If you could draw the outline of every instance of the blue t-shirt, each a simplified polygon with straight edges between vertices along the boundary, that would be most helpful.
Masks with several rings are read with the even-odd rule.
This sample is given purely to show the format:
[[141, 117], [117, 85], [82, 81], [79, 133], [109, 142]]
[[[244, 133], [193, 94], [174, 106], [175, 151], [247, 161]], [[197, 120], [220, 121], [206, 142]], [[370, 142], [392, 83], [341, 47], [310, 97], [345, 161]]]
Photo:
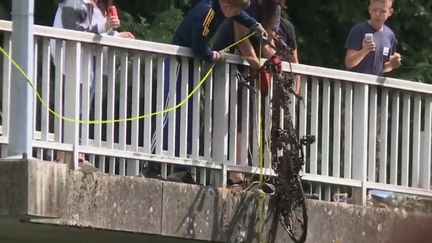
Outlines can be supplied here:
[[374, 29], [367, 21], [356, 24], [351, 30], [347, 38], [345, 45], [345, 50], [352, 50], [359, 51], [362, 47], [362, 42], [364, 38], [366, 33], [373, 33], [374, 41], [376, 45], [376, 50], [366, 55], [364, 59], [356, 66], [349, 70], [352, 71], [382, 76], [384, 69], [384, 64], [389, 61], [390, 56], [396, 52], [396, 48], [397, 42], [396, 38], [392, 30], [388, 26], [384, 25], [383, 31], [378, 31]]
[[[219, 4], [219, 0], [200, 0], [190, 11], [186, 16], [175, 32], [173, 38], [173, 44], [192, 48], [194, 53], [200, 57], [208, 61], [212, 60], [213, 52], [208, 46], [208, 42], [214, 34], [219, 26], [225, 18]], [[244, 10], [239, 15], [232, 17], [237, 21], [246, 27], [250, 28], [258, 22], [249, 16]]]

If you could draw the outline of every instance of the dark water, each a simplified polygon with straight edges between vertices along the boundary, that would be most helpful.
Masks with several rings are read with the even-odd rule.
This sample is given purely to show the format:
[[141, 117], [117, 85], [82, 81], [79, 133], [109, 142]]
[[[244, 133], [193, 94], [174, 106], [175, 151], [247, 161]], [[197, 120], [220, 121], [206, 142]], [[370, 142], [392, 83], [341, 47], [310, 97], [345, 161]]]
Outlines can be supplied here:
[[91, 229], [73, 227], [57, 226], [24, 222], [19, 219], [8, 217], [4, 217], [0, 216], [0, 243], [94, 243], [145, 243], [202, 243], [206, 241], [189, 240], [174, 238], [164, 237], [134, 233], [130, 233], [115, 231], [111, 231]]

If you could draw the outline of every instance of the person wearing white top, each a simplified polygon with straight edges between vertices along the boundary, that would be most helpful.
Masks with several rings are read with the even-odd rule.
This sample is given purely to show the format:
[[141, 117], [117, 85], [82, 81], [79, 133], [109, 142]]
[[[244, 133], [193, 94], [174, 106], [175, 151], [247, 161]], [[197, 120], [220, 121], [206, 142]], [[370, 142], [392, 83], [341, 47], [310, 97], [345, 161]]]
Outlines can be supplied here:
[[[108, 35], [134, 39], [135, 37], [129, 32], [120, 32], [115, 31], [120, 25], [120, 21], [117, 15], [109, 16], [107, 14], [108, 7], [112, 5], [112, 0], [58, 0], [58, 6], [53, 25], [53, 27], [58, 28], [80, 31], [92, 33], [100, 35]], [[90, 85], [90, 104], [91, 104], [95, 94], [94, 80], [94, 68], [95, 70], [94, 58], [93, 57], [89, 65], [90, 65], [90, 75], [89, 79]], [[50, 43], [53, 60], [55, 67], [59, 63], [55, 55], [56, 43], [62, 45], [64, 48], [64, 40], [56, 40], [52, 39]], [[107, 72], [107, 48], [103, 47], [104, 58], [103, 70], [104, 76]], [[80, 154], [78, 159], [81, 164], [85, 162], [84, 154]], [[85, 78], [81, 77], [79, 81], [81, 83], [85, 82]], [[63, 60], [68, 60], [65, 56]], [[62, 69], [65, 70], [66, 66]], [[82, 96], [79, 93], [78, 96]]]

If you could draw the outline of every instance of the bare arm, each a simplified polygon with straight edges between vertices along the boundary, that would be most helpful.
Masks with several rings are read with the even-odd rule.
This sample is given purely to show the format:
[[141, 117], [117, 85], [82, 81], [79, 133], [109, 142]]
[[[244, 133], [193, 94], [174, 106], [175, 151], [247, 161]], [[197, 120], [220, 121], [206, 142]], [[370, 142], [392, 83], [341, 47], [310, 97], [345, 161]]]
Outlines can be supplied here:
[[[270, 58], [271, 57], [275, 54], [276, 54], [276, 50], [271, 47], [266, 41], [264, 44], [263, 42], [263, 54], [266, 58]], [[275, 46], [274, 39], [271, 37], [275, 34], [271, 34], [270, 36], [269, 34], [268, 42], [273, 46]], [[271, 33], [271, 31], [268, 31], [268, 33]]]
[[[257, 70], [259, 68], [260, 64], [258, 57], [259, 54], [255, 53], [254, 49], [250, 41], [246, 40], [239, 44], [239, 49], [242, 55], [248, 62], [253, 70]], [[242, 38], [248, 34], [250, 30], [242, 25], [241, 25], [234, 21], [234, 29], [235, 39], [238, 40]], [[262, 55], [267, 58], [269, 58], [277, 52], [269, 45], [264, 43], [263, 44], [263, 51]], [[272, 42], [273, 40], [269, 38], [269, 41]]]
[[360, 64], [360, 63], [369, 52], [368, 50], [362, 49], [358, 51], [352, 50], [347, 50], [346, 53], [345, 62], [345, 66], [349, 69], [350, 69]]
[[345, 66], [349, 69], [350, 69], [360, 64], [360, 63], [366, 56], [368, 54], [372, 51], [375, 51], [375, 42], [372, 40], [364, 38], [362, 42], [362, 48], [359, 50], [354, 50], [348, 49], [346, 52], [345, 62]]
[[[254, 50], [252, 45], [249, 40], [246, 40], [239, 44], [239, 49], [242, 55], [248, 62], [253, 70], [257, 70], [259, 68], [260, 64], [257, 56]], [[244, 36], [248, 34], [249, 29], [245, 27], [234, 21], [234, 30], [235, 40], [238, 40]]]
[[[301, 76], [299, 74], [295, 74], [295, 93], [299, 95], [301, 90]], [[289, 56], [289, 61], [293, 63], [297, 63], [298, 65], [299, 61], [298, 58], [298, 54], [297, 49], [294, 49], [292, 53], [293, 54]]]

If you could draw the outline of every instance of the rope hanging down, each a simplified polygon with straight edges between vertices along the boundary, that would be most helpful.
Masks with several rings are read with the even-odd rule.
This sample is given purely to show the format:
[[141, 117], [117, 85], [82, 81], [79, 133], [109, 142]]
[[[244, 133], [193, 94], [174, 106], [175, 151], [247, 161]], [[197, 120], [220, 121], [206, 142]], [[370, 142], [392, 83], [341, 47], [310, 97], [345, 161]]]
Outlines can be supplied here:
[[[31, 87], [36, 96], [38, 101], [55, 117], [67, 122], [85, 124], [104, 124], [126, 122], [149, 118], [158, 115], [174, 111], [184, 105], [198, 90], [205, 82], [211, 74], [214, 68], [215, 63], [212, 64], [207, 72], [199, 82], [185, 98], [175, 105], [162, 110], [138, 116], [119, 119], [103, 120], [80, 120], [64, 116], [49, 107], [47, 103], [40, 94], [31, 79], [27, 74], [5, 50], [0, 45], [0, 51], [19, 72], [26, 80]], [[264, 153], [264, 139], [262, 119], [263, 114], [262, 112], [263, 106], [262, 108], [259, 101], [257, 105], [259, 120], [259, 169], [260, 173], [259, 184], [263, 185]], [[263, 230], [264, 228], [265, 207], [264, 204], [265, 194], [260, 192], [259, 207], [259, 222]], [[221, 50], [222, 51], [226, 51], [251, 37], [257, 33], [253, 32], [244, 37]], [[261, 60], [261, 54], [262, 41], [260, 41], [260, 45], [259, 60]], [[261, 229], [259, 235], [259, 241], [263, 242]]]

